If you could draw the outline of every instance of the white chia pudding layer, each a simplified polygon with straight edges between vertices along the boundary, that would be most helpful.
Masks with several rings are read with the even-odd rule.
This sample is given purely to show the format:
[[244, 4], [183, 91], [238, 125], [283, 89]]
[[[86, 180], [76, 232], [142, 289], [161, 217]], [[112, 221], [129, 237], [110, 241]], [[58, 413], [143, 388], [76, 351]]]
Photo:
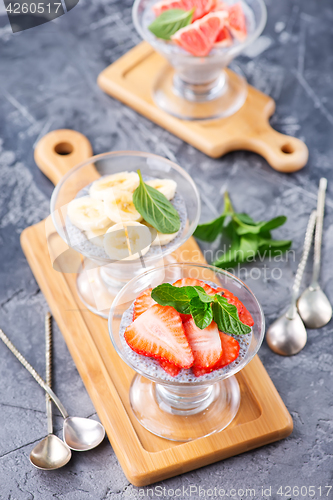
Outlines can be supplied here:
[[[86, 237], [85, 232], [73, 225], [68, 216], [66, 218], [66, 229], [68, 238], [71, 246], [75, 248], [80, 253], [93, 259], [111, 260], [103, 248], [98, 246], [93, 243]], [[174, 198], [170, 202], [178, 212], [180, 218], [181, 226], [177, 236], [171, 241], [165, 245], [161, 246], [151, 246], [144, 258], [156, 255], [160, 255], [161, 249], [164, 251], [172, 247], [174, 247], [181, 238], [184, 230], [187, 219], [187, 212], [184, 198], [176, 191]], [[75, 198], [79, 198], [84, 196], [88, 196], [91, 183], [81, 190], [78, 193]], [[152, 180], [154, 179], [151, 177], [143, 176], [143, 181]]]
[[[208, 381], [216, 378], [229, 372], [239, 365], [245, 357], [251, 343], [252, 335], [252, 331], [247, 334], [237, 336], [228, 334], [238, 341], [240, 348], [239, 355], [235, 361], [224, 367], [196, 378], [191, 369], [182, 369], [178, 375], [174, 377], [170, 375], [161, 367], [156, 359], [139, 354], [132, 350], [127, 343], [124, 337], [125, 330], [133, 321], [134, 301], [131, 306], [126, 310], [122, 316], [119, 332], [122, 345], [124, 349], [126, 358], [133, 366], [138, 368], [143, 373], [158, 378], [165, 381], [185, 383], [203, 381]], [[213, 287], [217, 287], [216, 283], [206, 282], [208, 284]]]

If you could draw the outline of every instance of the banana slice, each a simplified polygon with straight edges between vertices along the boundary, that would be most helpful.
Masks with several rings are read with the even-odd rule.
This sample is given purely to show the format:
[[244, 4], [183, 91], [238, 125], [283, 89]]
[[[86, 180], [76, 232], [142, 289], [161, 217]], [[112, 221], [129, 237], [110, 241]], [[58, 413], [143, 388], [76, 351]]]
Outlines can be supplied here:
[[104, 249], [111, 259], [116, 260], [131, 260], [138, 259], [140, 256], [139, 251], [141, 256], [145, 255], [149, 250], [151, 242], [151, 235], [149, 229], [144, 225], [134, 221], [129, 221], [127, 222], [121, 222], [114, 225], [108, 229], [103, 241], [104, 243]]
[[103, 242], [104, 238], [104, 236], [109, 228], [112, 227], [113, 223], [109, 224], [111, 225], [105, 227], [105, 228], [93, 230], [89, 230], [85, 232], [85, 234], [88, 240], [93, 244], [99, 247], [104, 248]]
[[151, 246], [163, 246], [167, 244], [173, 240], [177, 235], [179, 231], [176, 231], [178, 232], [167, 234], [166, 234], [158, 232], [157, 233], [156, 237], [152, 243]]
[[155, 179], [153, 180], [147, 181], [146, 184], [156, 189], [160, 192], [169, 200], [173, 199], [174, 196], [176, 191], [177, 185], [177, 184], [174, 180], [168, 179]]
[[119, 189], [133, 193], [139, 184], [139, 175], [135, 172], [122, 172], [111, 175], [105, 176], [95, 182], [94, 181], [89, 190], [89, 193], [92, 198], [97, 199], [105, 200], [110, 194], [114, 188]]
[[124, 191], [113, 189], [112, 193], [108, 198], [104, 200], [104, 204], [105, 212], [110, 219], [115, 222], [140, 221], [142, 220], [142, 216], [140, 214], [136, 209], [133, 202], [133, 197], [132, 193]]
[[[156, 236], [153, 241], [152, 240], [151, 246], [163, 246], [167, 244], [173, 240], [177, 235], [180, 232], [178, 231], [174, 233], [167, 234], [156, 231]], [[148, 227], [153, 227], [150, 224], [145, 221], [141, 222]]]
[[105, 212], [103, 201], [93, 199], [88, 196], [84, 196], [73, 200], [68, 204], [67, 213], [73, 225], [84, 231], [90, 230], [101, 229], [109, 226], [111, 222]]

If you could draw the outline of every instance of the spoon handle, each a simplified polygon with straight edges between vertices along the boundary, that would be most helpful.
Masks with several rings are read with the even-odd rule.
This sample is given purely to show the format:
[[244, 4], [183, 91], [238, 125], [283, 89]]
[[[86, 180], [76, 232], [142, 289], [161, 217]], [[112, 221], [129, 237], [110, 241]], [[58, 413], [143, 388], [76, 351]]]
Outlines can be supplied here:
[[0, 330], [0, 338], [8, 348], [15, 356], [33, 377], [44, 390], [49, 394], [51, 398], [58, 408], [62, 415], [65, 420], [69, 416], [66, 410], [59, 399], [52, 390], [40, 376], [36, 371], [30, 364], [16, 348], [5, 334], [1, 328]]
[[314, 229], [316, 224], [317, 212], [314, 210], [311, 214], [308, 223], [305, 235], [302, 256], [298, 266], [294, 281], [291, 305], [287, 313], [287, 317], [290, 319], [294, 318], [297, 311], [296, 305], [296, 301], [298, 297], [300, 288], [301, 282], [307, 261], [310, 250], [312, 244], [313, 236]]
[[318, 286], [318, 282], [320, 271], [322, 238], [324, 211], [326, 190], [327, 186], [327, 178], [321, 178], [320, 180], [318, 193], [317, 206], [317, 217], [315, 237], [314, 248], [314, 261], [312, 281], [311, 285], [314, 289]]
[[[46, 367], [46, 383], [51, 389], [52, 385], [52, 319], [51, 315], [48, 311], [45, 317], [45, 345]], [[45, 394], [46, 402], [47, 423], [48, 429], [48, 435], [53, 433], [52, 406], [50, 395], [48, 393]]]

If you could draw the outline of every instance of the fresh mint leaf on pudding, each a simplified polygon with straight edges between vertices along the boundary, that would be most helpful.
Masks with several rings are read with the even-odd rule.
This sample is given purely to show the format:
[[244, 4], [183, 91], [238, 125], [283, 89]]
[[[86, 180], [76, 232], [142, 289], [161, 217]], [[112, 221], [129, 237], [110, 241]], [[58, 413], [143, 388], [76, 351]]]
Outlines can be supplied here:
[[236, 305], [229, 304], [228, 300], [219, 294], [211, 295], [207, 294], [201, 286], [186, 286], [180, 287], [174, 286], [168, 283], [164, 283], [156, 287], [152, 290], [151, 297], [154, 301], [163, 306], [171, 306], [181, 314], [191, 314], [195, 323], [198, 328], [203, 329], [210, 325], [213, 319], [217, 323], [219, 330], [232, 335], [237, 335], [250, 333], [251, 328], [240, 321]]
[[179, 231], [181, 224], [180, 218], [178, 212], [165, 196], [155, 188], [144, 183], [140, 170], [137, 170], [140, 179], [140, 183], [133, 194], [133, 202], [136, 209], [147, 223], [154, 227], [159, 232], [165, 234], [170, 234]]
[[148, 27], [148, 28], [156, 37], [167, 40], [170, 40], [171, 36], [175, 33], [182, 28], [191, 24], [194, 12], [194, 8], [190, 11], [186, 11], [182, 9], [169, 9], [158, 16]]

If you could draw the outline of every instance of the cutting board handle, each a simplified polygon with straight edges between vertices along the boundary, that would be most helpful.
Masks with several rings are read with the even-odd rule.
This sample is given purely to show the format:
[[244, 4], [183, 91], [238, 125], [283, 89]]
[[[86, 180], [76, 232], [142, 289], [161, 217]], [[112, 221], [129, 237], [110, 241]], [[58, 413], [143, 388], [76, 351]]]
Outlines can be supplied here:
[[37, 143], [34, 154], [35, 162], [42, 172], [56, 185], [60, 180], [69, 170], [90, 158], [93, 154], [91, 143], [84, 135], [76, 131], [68, 129], [58, 129], [47, 134]]
[[268, 121], [260, 125], [256, 130], [256, 135], [249, 138], [249, 143], [247, 148], [263, 156], [273, 168], [281, 172], [289, 173], [297, 171], [304, 167], [308, 159], [308, 148], [302, 141], [297, 138], [279, 133], [271, 127]]

